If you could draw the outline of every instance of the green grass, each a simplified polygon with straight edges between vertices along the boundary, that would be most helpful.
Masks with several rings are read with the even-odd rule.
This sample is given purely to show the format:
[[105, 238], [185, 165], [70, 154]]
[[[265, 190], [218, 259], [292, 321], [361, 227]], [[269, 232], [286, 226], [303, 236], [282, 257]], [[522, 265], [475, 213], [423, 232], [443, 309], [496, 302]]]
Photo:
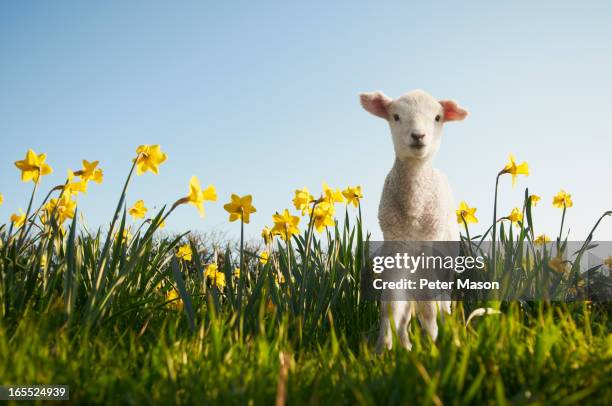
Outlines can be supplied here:
[[[272, 254], [266, 266], [259, 262], [259, 247], [203, 244], [195, 236], [158, 237], [157, 227], [181, 202], [161, 211], [139, 228], [131, 239], [113, 238], [126, 230], [125, 196], [129, 177], [108, 232], [90, 233], [74, 219], [64, 233], [52, 214], [45, 223], [34, 217], [20, 229], [0, 225], [0, 384], [70, 384], [70, 401], [82, 403], [243, 404], [247, 403], [330, 404], [608, 404], [612, 396], [612, 340], [609, 303], [561, 302], [459, 303], [454, 314], [440, 321], [440, 334], [435, 344], [422, 333], [416, 320], [411, 324], [412, 352], [398, 346], [380, 356], [372, 352], [378, 326], [378, 304], [360, 298], [360, 271], [368, 256], [360, 213], [352, 220], [347, 212], [342, 226], [331, 227], [319, 238], [310, 225], [287, 243], [280, 240], [266, 247]], [[487, 260], [487, 272], [518, 269], [523, 260], [521, 246], [533, 247], [533, 229], [528, 192], [523, 209], [526, 220], [516, 233], [500, 226], [500, 251]], [[573, 282], [579, 275], [571, 262], [563, 275], [550, 269], [547, 256], [535, 259], [533, 268], [515, 273], [528, 287], [531, 279]], [[215, 260], [227, 284], [219, 289], [202, 271]], [[502, 312], [475, 318], [466, 327], [466, 319], [474, 309], [491, 305]], [[188, 242], [194, 254], [191, 262], [176, 259], [178, 246]], [[242, 263], [240, 277], [233, 276], [233, 270]], [[465, 239], [476, 243], [487, 235]], [[565, 245], [561, 231], [556, 246]], [[592, 232], [583, 249], [587, 252]]]

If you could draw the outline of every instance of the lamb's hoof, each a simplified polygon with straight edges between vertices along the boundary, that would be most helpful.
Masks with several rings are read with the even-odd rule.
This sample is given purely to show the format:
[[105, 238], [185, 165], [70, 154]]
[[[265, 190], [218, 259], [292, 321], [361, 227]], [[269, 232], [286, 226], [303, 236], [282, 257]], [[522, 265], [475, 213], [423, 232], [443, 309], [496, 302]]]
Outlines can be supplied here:
[[392, 341], [390, 340], [378, 340], [375, 351], [376, 351], [376, 354], [380, 355], [384, 353], [386, 349], [387, 350], [391, 350], [392, 348]]

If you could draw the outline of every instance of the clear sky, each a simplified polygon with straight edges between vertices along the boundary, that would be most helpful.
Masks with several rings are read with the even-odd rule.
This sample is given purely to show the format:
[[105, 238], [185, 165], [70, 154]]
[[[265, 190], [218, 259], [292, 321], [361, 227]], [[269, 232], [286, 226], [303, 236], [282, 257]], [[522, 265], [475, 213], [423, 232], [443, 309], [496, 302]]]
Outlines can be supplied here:
[[[169, 157], [157, 176], [149, 174], [136, 178], [129, 190], [127, 204], [143, 198], [150, 209], [185, 195], [191, 174], [217, 187], [219, 202], [207, 205], [207, 216], [200, 220], [194, 207], [180, 207], [167, 224], [170, 230], [216, 230], [236, 236], [239, 224], [229, 223], [222, 207], [232, 193], [253, 194], [257, 210], [246, 233], [255, 236], [275, 211], [290, 207], [294, 189], [306, 186], [318, 192], [323, 180], [335, 187], [358, 184], [364, 188], [363, 212], [367, 228], [378, 238], [377, 207], [384, 178], [394, 159], [387, 124], [360, 109], [358, 93], [380, 89], [393, 97], [419, 87], [440, 98], [453, 98], [472, 112], [467, 121], [447, 124], [435, 165], [447, 173], [456, 198], [477, 207], [482, 228], [491, 221], [494, 179], [510, 152], [530, 164], [532, 175], [520, 178], [514, 191], [508, 177], [501, 179], [500, 214], [521, 203], [525, 186], [544, 199], [534, 211], [537, 233], [557, 234], [561, 210], [551, 207], [552, 196], [562, 187], [571, 193], [575, 204], [566, 217], [574, 239], [583, 239], [603, 210], [612, 209], [612, 2], [596, 2], [404, 2], [307, 2], [33, 1], [17, 0], [0, 2], [0, 191], [5, 197], [0, 216], [6, 222], [11, 213], [26, 206], [32, 184], [22, 184], [13, 162], [24, 157], [27, 148], [46, 153], [55, 173], [43, 179], [45, 188], [63, 182], [67, 168], [77, 169], [82, 158], [100, 160], [106, 176], [103, 185], [93, 185], [79, 201], [89, 227], [108, 223], [137, 145], [160, 143]], [[595, 238], [612, 240], [612, 220], [606, 221]]]

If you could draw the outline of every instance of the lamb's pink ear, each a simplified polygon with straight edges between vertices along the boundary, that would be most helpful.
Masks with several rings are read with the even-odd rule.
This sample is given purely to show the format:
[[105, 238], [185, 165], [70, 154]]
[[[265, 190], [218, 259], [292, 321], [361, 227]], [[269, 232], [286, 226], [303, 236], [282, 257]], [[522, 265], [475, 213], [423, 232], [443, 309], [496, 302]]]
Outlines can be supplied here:
[[444, 115], [443, 122], [452, 121], [460, 121], [464, 119], [468, 116], [469, 112], [458, 105], [455, 101], [451, 100], [440, 100], [439, 103], [443, 106], [444, 110]]
[[385, 119], [388, 119], [388, 107], [391, 103], [392, 99], [387, 96], [383, 93], [379, 91], [375, 91], [377, 92], [365, 93], [360, 94], [360, 102], [364, 109], [372, 114]]

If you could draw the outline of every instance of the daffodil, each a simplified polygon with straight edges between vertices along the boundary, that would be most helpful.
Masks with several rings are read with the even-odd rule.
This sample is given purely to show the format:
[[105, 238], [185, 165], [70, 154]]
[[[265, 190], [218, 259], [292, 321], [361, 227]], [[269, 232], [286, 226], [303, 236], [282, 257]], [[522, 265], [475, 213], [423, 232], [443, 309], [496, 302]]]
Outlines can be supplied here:
[[21, 171], [21, 179], [23, 182], [27, 182], [31, 180], [38, 183], [40, 177], [52, 173], [53, 171], [49, 165], [45, 163], [47, 155], [45, 153], [38, 155], [31, 149], [27, 150], [26, 157], [22, 160], [15, 162], [15, 166]]
[[562, 255], [557, 255], [549, 260], [548, 265], [551, 269], [557, 273], [562, 274], [566, 273], [568, 270], [568, 263], [560, 256]]
[[260, 263], [264, 265], [267, 264], [267, 263], [269, 259], [269, 253], [266, 251], [262, 251], [259, 257], [259, 259]]
[[23, 226], [25, 222], [26, 218], [26, 216], [22, 209], [19, 209], [19, 213], [14, 213], [10, 216], [10, 220], [13, 225], [15, 228], [19, 228]]
[[209, 185], [205, 190], [202, 190], [198, 179], [196, 176], [192, 176], [190, 180], [190, 190], [189, 194], [186, 199], [189, 203], [194, 205], [197, 207], [201, 217], [203, 217], [205, 212], [203, 205], [204, 201], [217, 201], [217, 196], [216, 191], [213, 185]]
[[46, 213], [46, 220], [50, 219], [52, 214], [54, 213], [59, 225], [63, 224], [67, 219], [73, 219], [75, 214], [76, 206], [76, 202], [72, 200], [70, 194], [65, 193], [59, 198], [53, 198], [45, 205], [44, 210]]
[[65, 193], [69, 195], [76, 195], [79, 193], [87, 193], [87, 182], [82, 179], [78, 181], [74, 181], [75, 175], [71, 170], [68, 170], [67, 181], [64, 187]]
[[167, 155], [161, 151], [160, 145], [140, 145], [136, 151], [138, 155], [135, 159], [137, 172], [137, 175], [141, 175], [149, 170], [155, 174], [158, 174], [158, 169], [161, 164], [167, 160]]
[[277, 286], [282, 284], [285, 282], [285, 278], [282, 272], [276, 272], [275, 271], [274, 276], [275, 283]]
[[612, 256], [611, 254], [608, 258], [603, 261], [603, 263], [611, 272], [612, 270]]
[[4, 200], [4, 196], [0, 193], [0, 206], [3, 204]]
[[329, 204], [342, 203], [346, 201], [340, 189], [332, 189], [327, 183], [323, 182], [323, 193], [322, 200], [328, 202]]
[[232, 222], [241, 219], [246, 224], [248, 224], [250, 220], [250, 214], [256, 212], [256, 208], [252, 204], [252, 195], [246, 195], [242, 197], [232, 193], [230, 202], [224, 205], [224, 209], [229, 213], [229, 221]]
[[128, 212], [132, 217], [134, 220], [142, 218], [144, 218], [148, 210], [145, 206], [144, 202], [143, 200], [139, 200], [135, 202], [135, 203], [129, 210]]
[[192, 250], [190, 245], [189, 244], [185, 244], [180, 247], [179, 248], [177, 254], [176, 252], [176, 257], [185, 261], [191, 261], [192, 259]]
[[357, 186], [353, 187], [349, 186], [344, 190], [342, 192], [343, 196], [345, 197], [347, 201], [347, 205], [352, 203], [355, 208], [359, 207], [359, 202], [363, 197], [361, 186]]
[[537, 206], [538, 203], [541, 199], [541, 197], [537, 195], [534, 194], [530, 196], [531, 205], [533, 206]]
[[520, 223], [523, 219], [523, 215], [520, 209], [518, 208], [513, 208], [511, 212], [506, 218], [512, 222], [512, 224], [519, 226], [519, 221]]
[[528, 165], [525, 161], [517, 166], [516, 161], [514, 154], [509, 154], [509, 162], [502, 170], [501, 174], [507, 173], [512, 175], [512, 186], [514, 187], [516, 182], [516, 178], [518, 175], [522, 175], [529, 176], [529, 169]]
[[212, 283], [220, 289], [224, 288], [226, 283], [225, 280], [225, 274], [219, 271], [216, 263], [210, 263], [206, 268], [204, 274], [205, 277], [212, 281]]
[[262, 230], [261, 235], [266, 245], [269, 245], [273, 241], [274, 235], [272, 232], [272, 230], [267, 226], [265, 226]]
[[324, 201], [317, 204], [312, 211], [313, 223], [315, 228], [320, 234], [326, 227], [335, 225], [334, 217], [335, 210], [334, 206], [326, 201]]
[[540, 235], [539, 236], [538, 235], [534, 241], [535, 246], [536, 245], [543, 245], [551, 241], [551, 240], [547, 235], [543, 234]]
[[476, 208], [470, 208], [465, 201], [461, 201], [459, 207], [456, 211], [456, 215], [457, 223], [461, 224], [468, 223], [466, 224], [473, 223], [478, 223], [478, 219], [475, 216]]
[[90, 162], [86, 160], [82, 161], [83, 168], [75, 172], [75, 175], [79, 176], [82, 180], [86, 182], [93, 181], [99, 184], [103, 182], [103, 173], [102, 169], [98, 168], [99, 161]]
[[236, 278], [239, 278], [240, 276], [240, 268], [235, 268], [233, 272], [233, 276]]
[[175, 288], [171, 288], [166, 294], [166, 301], [169, 303], [167, 304], [177, 310], [183, 310], [184, 305], [179, 293]]
[[300, 221], [299, 217], [291, 215], [288, 209], [285, 209], [282, 214], [277, 213], [272, 216], [274, 224], [272, 231], [275, 235], [280, 235], [283, 240], [288, 241], [292, 238], [292, 236], [299, 233], [298, 225]]
[[573, 206], [573, 202], [570, 194], [566, 192], [562, 189], [554, 196], [553, 201], [553, 206], [563, 209], [564, 208], [569, 208]]
[[121, 242], [125, 244], [129, 242], [132, 238], [133, 236], [129, 228], [124, 228], [121, 234], [121, 237], [119, 237], [119, 232], [117, 231], [114, 236], [115, 240], [121, 238]]
[[301, 211], [302, 215], [305, 215], [308, 210], [310, 203], [314, 201], [314, 197], [310, 194], [308, 189], [309, 188], [305, 187], [301, 189], [295, 190], [295, 196], [293, 200], [293, 203], [296, 209]]

